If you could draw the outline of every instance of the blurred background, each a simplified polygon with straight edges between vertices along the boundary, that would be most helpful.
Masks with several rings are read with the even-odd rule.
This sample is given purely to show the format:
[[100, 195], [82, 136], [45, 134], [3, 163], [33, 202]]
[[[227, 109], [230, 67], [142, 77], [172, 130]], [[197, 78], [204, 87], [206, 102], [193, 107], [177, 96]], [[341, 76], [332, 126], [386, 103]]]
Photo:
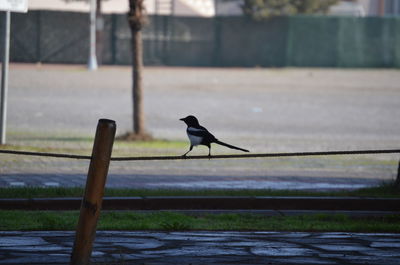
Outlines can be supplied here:
[[[305, 1], [300, 5], [295, 1], [217, 0], [146, 0], [143, 2], [148, 18], [142, 36], [144, 49], [143, 58], [145, 65], [225, 67], [285, 67], [290, 66], [311, 67], [399, 67], [398, 18], [400, 11], [400, 2], [396, 0], [373, 0], [341, 1], [337, 0]], [[29, 0], [29, 13], [12, 13], [11, 60], [12, 62], [45, 63], [64, 63], [85, 64], [89, 50], [89, 2], [82, 0]], [[129, 0], [97, 0], [96, 26], [97, 36], [97, 60], [102, 64], [111, 65], [131, 65], [131, 36], [127, 18]]]

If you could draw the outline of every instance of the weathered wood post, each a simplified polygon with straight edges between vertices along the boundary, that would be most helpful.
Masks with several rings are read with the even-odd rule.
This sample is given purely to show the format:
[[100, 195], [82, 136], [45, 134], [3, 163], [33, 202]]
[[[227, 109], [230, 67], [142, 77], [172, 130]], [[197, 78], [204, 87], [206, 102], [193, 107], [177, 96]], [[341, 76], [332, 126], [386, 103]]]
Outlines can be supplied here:
[[70, 264], [73, 265], [85, 265], [89, 264], [91, 255], [93, 242], [95, 237], [97, 223], [102, 203], [107, 174], [111, 157], [113, 144], [116, 131], [116, 125], [115, 121], [106, 119], [100, 119], [98, 123], [92, 153], [86, 184], [85, 193], [81, 204], [80, 215], [75, 238]]

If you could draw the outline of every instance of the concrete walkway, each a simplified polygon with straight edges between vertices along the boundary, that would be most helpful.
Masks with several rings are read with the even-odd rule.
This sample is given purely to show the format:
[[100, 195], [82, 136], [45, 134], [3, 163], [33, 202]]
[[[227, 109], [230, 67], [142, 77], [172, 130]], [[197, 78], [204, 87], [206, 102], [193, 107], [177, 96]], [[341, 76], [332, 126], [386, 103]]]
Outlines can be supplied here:
[[[282, 232], [213, 232], [209, 231], [191, 232], [150, 232], [100, 231], [97, 235], [92, 255], [92, 264], [259, 264], [374, 264], [391, 265], [400, 264], [400, 234], [334, 233]], [[56, 231], [49, 232], [0, 232], [0, 264], [68, 264], [74, 239], [74, 232]]]

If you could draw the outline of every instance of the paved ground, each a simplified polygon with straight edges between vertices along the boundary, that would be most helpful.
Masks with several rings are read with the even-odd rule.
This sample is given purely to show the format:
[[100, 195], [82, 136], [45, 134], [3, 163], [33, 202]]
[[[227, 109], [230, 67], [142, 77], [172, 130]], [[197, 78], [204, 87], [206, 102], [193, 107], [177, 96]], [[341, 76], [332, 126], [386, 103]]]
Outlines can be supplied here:
[[[189, 114], [197, 115], [201, 122], [222, 139], [231, 139], [249, 146], [253, 152], [271, 150], [311, 150], [329, 148], [348, 148], [391, 147], [399, 140], [400, 121], [395, 118], [399, 115], [400, 75], [398, 70], [347, 70], [325, 69], [304, 69], [168, 68], [150, 67], [145, 69], [145, 107], [148, 130], [157, 137], [172, 139], [186, 139], [184, 124], [178, 119]], [[11, 65], [10, 76], [9, 107], [9, 130], [14, 131], [36, 131], [67, 132], [71, 138], [79, 132], [93, 134], [98, 117], [107, 117], [117, 121], [120, 134], [131, 128], [131, 67], [104, 67], [95, 72], [88, 72], [83, 66], [59, 66]]]
[[[313, 151], [388, 148], [398, 148], [400, 140], [400, 119], [400, 75], [398, 70], [282, 69], [250, 68], [246, 69], [190, 68], [172, 68], [150, 67], [145, 70], [145, 105], [147, 128], [155, 137], [171, 140], [186, 140], [185, 125], [177, 119], [192, 113], [220, 139], [249, 149], [254, 152]], [[10, 83], [8, 111], [8, 143], [15, 145], [63, 148], [67, 153], [70, 148], [90, 145], [90, 141], [79, 141], [93, 137], [98, 118], [104, 117], [117, 120], [119, 135], [131, 128], [131, 67], [103, 67], [94, 72], [89, 72], [82, 66], [36, 65], [12, 64], [10, 68]], [[142, 163], [116, 162], [111, 165], [108, 185], [115, 186], [191, 187], [238, 188], [312, 187], [343, 188], [374, 185], [384, 180], [393, 179], [396, 175], [398, 155], [371, 156], [235, 160], [223, 161], [201, 161]], [[0, 186], [34, 185], [39, 186], [65, 186], [82, 185], [87, 171], [87, 162], [50, 159], [34, 159], [2, 155], [0, 162]], [[172, 155], [183, 154], [188, 146], [167, 151]], [[200, 147], [195, 149], [194, 154], [205, 154], [207, 150]], [[222, 148], [214, 148], [214, 153], [231, 152]], [[133, 153], [129, 155], [141, 155], [144, 153]]]
[[[194, 264], [283, 264], [287, 265], [296, 264], [347, 264], [396, 265], [400, 264], [400, 234], [326, 233], [260, 232], [124, 232], [102, 231], [97, 233], [92, 256], [93, 264], [180, 264], [185, 265]], [[0, 264], [68, 264], [74, 239], [74, 232], [51, 231], [53, 232], [0, 232]]]

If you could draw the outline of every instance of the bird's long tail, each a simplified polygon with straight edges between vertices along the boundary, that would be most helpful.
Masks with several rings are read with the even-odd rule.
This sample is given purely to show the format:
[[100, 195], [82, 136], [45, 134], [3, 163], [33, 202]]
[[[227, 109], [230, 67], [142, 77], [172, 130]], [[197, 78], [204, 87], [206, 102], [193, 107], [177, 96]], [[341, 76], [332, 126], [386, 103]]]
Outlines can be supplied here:
[[215, 143], [216, 143], [229, 148], [239, 150], [244, 152], [248, 152], [250, 151], [242, 148], [241, 148], [225, 143], [218, 140], [216, 140]]

